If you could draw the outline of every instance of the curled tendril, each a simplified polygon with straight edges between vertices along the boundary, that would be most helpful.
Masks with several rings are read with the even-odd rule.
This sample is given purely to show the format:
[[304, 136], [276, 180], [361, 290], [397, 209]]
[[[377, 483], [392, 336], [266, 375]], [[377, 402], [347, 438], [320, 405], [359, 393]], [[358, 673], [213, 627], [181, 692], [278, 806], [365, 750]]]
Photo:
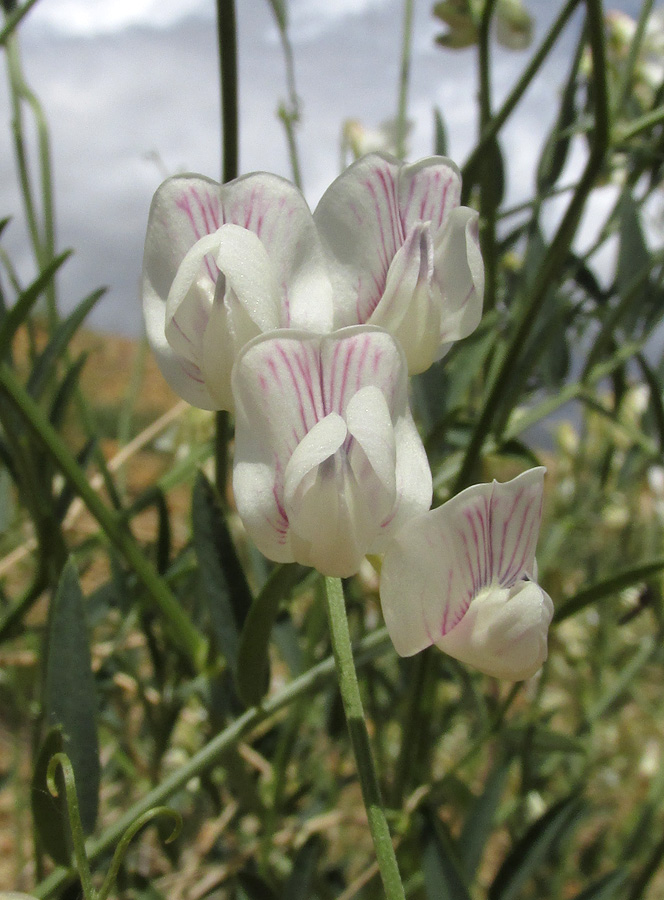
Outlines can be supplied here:
[[127, 851], [132, 840], [142, 828], [159, 816], [166, 816], [172, 818], [173, 826], [171, 833], [164, 839], [164, 843], [170, 843], [178, 837], [182, 828], [182, 817], [177, 811], [165, 806], [158, 806], [147, 811], [133, 822], [126, 830], [117, 846], [109, 869], [95, 900], [106, 900], [110, 892]]
[[85, 900], [96, 900], [91, 877], [90, 867], [85, 848], [85, 838], [80, 817], [79, 807], [73, 766], [68, 756], [63, 752], [58, 752], [49, 761], [46, 776], [46, 783], [50, 794], [54, 797], [58, 797], [60, 792], [55, 778], [59, 767], [64, 782], [66, 803], [76, 864]]

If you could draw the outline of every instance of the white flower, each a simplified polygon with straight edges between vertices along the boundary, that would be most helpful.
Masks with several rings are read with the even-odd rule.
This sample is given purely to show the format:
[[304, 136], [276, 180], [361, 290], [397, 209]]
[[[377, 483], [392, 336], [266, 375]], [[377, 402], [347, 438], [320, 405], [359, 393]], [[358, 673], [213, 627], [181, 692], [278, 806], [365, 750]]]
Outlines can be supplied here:
[[334, 291], [334, 327], [368, 323], [384, 327], [402, 343], [411, 375], [426, 370], [450, 343], [470, 334], [480, 322], [484, 284], [484, 270], [478, 243], [477, 212], [460, 206], [461, 180], [456, 165], [444, 157], [432, 157], [407, 165], [385, 154], [370, 154], [350, 166], [329, 186], [313, 215], [324, 247]]
[[169, 178], [156, 192], [150, 211], [145, 248], [142, 287], [143, 304], [148, 338], [165, 378], [174, 390], [192, 404], [206, 409], [233, 409], [230, 380], [233, 363], [244, 344], [260, 333], [286, 327], [327, 332], [332, 326], [331, 292], [312, 215], [301, 193], [286, 180], [266, 173], [253, 173], [224, 185], [194, 174]]
[[406, 365], [399, 345], [386, 331], [371, 327], [352, 327], [324, 336], [289, 329], [256, 338], [241, 351], [232, 373], [236, 412], [236, 431], [233, 482], [236, 504], [247, 531], [263, 554], [278, 562], [296, 561], [316, 568], [324, 574], [345, 577], [357, 572], [365, 554], [380, 552], [388, 534], [429, 508], [432, 494], [431, 472], [408, 406]]
[[410, 521], [388, 542], [381, 572], [381, 601], [388, 630], [398, 653], [407, 657], [434, 643], [443, 651], [489, 675], [516, 680], [527, 679], [537, 671], [547, 656], [547, 633], [554, 609], [550, 598], [533, 580], [536, 576], [535, 549], [540, 525], [544, 468], [539, 467], [526, 472], [509, 482], [477, 485], [467, 489], [443, 505]]

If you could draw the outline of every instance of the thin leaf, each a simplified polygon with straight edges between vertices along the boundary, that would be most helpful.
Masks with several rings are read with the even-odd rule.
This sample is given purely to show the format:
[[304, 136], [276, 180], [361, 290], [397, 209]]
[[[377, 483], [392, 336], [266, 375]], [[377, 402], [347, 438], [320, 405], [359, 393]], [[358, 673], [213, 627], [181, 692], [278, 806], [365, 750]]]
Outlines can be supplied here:
[[88, 314], [105, 293], [106, 288], [100, 288], [88, 296], [76, 307], [72, 313], [57, 326], [49, 342], [37, 359], [26, 386], [28, 391], [33, 398], [38, 399], [48, 383], [52, 373], [54, 364], [67, 347], [71, 339]]
[[[615, 869], [594, 882], [572, 898], [572, 900], [612, 900], [616, 896], [617, 892], [625, 883], [627, 879], [627, 874], [625, 870], [621, 869]], [[640, 892], [637, 896], [641, 897]]]
[[488, 775], [481, 794], [477, 797], [468, 814], [458, 842], [460, 859], [466, 879], [472, 884], [481, 861], [485, 846], [492, 832], [493, 825], [504, 788], [511, 761], [501, 757]]
[[217, 501], [214, 489], [203, 474], [199, 473], [193, 490], [192, 507], [194, 548], [199, 565], [199, 572], [204, 595], [207, 601], [212, 628], [219, 650], [223, 653], [234, 673], [237, 668], [240, 633], [252, 603], [252, 596], [241, 564], [239, 560], [220, 505]]
[[92, 671], [83, 597], [74, 563], [70, 560], [64, 566], [58, 587], [50, 606], [46, 638], [46, 668], [44, 698], [44, 715], [48, 726], [62, 726], [64, 749], [71, 760], [75, 775], [82, 825], [88, 835], [93, 830], [97, 814], [100, 778], [99, 754], [96, 724], [97, 704], [94, 679]]
[[320, 836], [314, 835], [305, 842], [298, 852], [293, 862], [293, 867], [282, 894], [283, 900], [309, 900], [316, 895], [313, 886], [314, 878], [324, 847], [324, 843]]
[[63, 420], [72, 398], [78, 386], [81, 373], [88, 357], [88, 353], [86, 352], [80, 354], [68, 369], [62, 381], [56, 391], [51, 407], [49, 415], [49, 419], [52, 425], [57, 429], [61, 427]]
[[572, 828], [583, 805], [575, 794], [558, 802], [532, 824], [523, 837], [514, 846], [502, 864], [488, 892], [488, 900], [517, 900], [526, 882], [549, 856], [555, 844]]
[[433, 811], [427, 810], [422, 835], [423, 844], [422, 857], [422, 867], [426, 892], [428, 900], [470, 900], [470, 893], [463, 874], [463, 869], [458, 850], [446, 828]]
[[72, 250], [68, 250], [53, 259], [32, 283], [29, 287], [24, 290], [17, 299], [13, 306], [9, 309], [0, 326], [0, 358], [5, 358], [9, 345], [17, 330], [27, 317], [32, 307], [38, 300], [45, 289], [52, 280], [58, 270], [71, 254]]
[[246, 618], [240, 639], [237, 662], [236, 677], [239, 694], [244, 702], [250, 706], [259, 704], [267, 692], [269, 685], [269, 642], [281, 602], [290, 595], [293, 589], [309, 571], [297, 563], [281, 565], [274, 569], [260, 593], [253, 603]]
[[574, 597], [567, 601], [555, 611], [553, 622], [557, 623], [579, 612], [596, 601], [654, 577], [664, 570], [664, 557], [633, 567], [627, 568], [608, 578], [598, 582], [577, 593]]

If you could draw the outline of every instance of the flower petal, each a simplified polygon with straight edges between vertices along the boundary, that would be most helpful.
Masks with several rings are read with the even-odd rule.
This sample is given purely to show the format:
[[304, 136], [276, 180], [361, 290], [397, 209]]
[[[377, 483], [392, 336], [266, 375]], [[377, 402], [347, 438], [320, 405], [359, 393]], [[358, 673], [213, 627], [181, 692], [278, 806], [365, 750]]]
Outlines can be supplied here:
[[254, 233], [234, 224], [228, 224], [221, 227], [216, 234], [219, 240], [215, 260], [219, 273], [215, 297], [202, 340], [202, 370], [208, 390], [220, 409], [234, 410], [231, 387], [231, 371], [237, 355], [243, 346], [259, 334], [278, 328], [280, 315], [280, 300], [272, 266], [261, 241]]
[[465, 207], [459, 207], [450, 214], [447, 225], [434, 251], [434, 289], [438, 291], [440, 299], [440, 344], [447, 344], [465, 337], [474, 331], [481, 319], [484, 289], [484, 268], [479, 245], [477, 225], [478, 216], [475, 211]]
[[461, 178], [459, 170], [455, 163], [446, 157], [432, 156], [401, 167], [398, 178], [398, 197], [403, 227], [407, 232], [415, 223], [430, 222], [434, 235], [445, 227], [452, 211], [459, 206], [461, 194]]
[[280, 327], [300, 328], [323, 333], [332, 329], [332, 290], [327, 274], [321, 245], [311, 212], [301, 192], [286, 179], [267, 173], [253, 173], [237, 179], [223, 186], [225, 220], [240, 226], [256, 234], [260, 239], [272, 263], [282, 300]]
[[435, 359], [440, 344], [439, 331], [440, 309], [432, 294], [431, 285], [433, 274], [433, 248], [429, 223], [415, 225], [409, 233], [403, 245], [397, 252], [389, 269], [384, 293], [370, 318], [370, 323], [383, 327], [397, 338], [405, 352], [409, 374], [416, 374], [428, 369]]
[[441, 650], [491, 676], [517, 681], [529, 678], [541, 667], [547, 656], [547, 633], [553, 614], [553, 604], [548, 594], [532, 581], [521, 581], [512, 588], [488, 588], [472, 601], [467, 612], [456, 626], [435, 643]]
[[236, 426], [233, 483], [238, 510], [248, 531], [261, 551], [271, 559], [281, 562], [294, 561], [290, 545], [288, 517], [283, 505], [284, 481], [286, 467], [293, 453], [305, 436], [325, 415], [319, 373], [319, 353], [320, 337], [302, 331], [282, 330], [271, 334], [259, 336], [243, 348], [238, 357], [232, 373], [232, 384], [235, 401]]
[[534, 569], [534, 555], [540, 518], [544, 469], [540, 467], [524, 473], [506, 484], [492, 483], [470, 487], [440, 507], [410, 521], [396, 533], [386, 549], [381, 578], [381, 597], [386, 623], [397, 651], [402, 655], [412, 655], [432, 643], [438, 643], [458, 627], [479, 595], [488, 590], [511, 589]]
[[378, 387], [385, 397], [394, 422], [396, 414], [407, 407], [407, 371], [403, 352], [396, 341], [387, 331], [373, 326], [354, 326], [339, 330], [323, 337], [321, 345], [321, 369], [324, 374], [324, 403], [326, 412], [335, 411], [345, 418], [347, 405], [351, 397], [364, 387], [371, 385]]
[[330, 186], [321, 199], [314, 213], [314, 219], [321, 237], [332, 281], [334, 296], [335, 328], [367, 322], [383, 293], [389, 268], [395, 254], [405, 239], [397, 198], [397, 180], [400, 162], [384, 154], [370, 154], [348, 167]]

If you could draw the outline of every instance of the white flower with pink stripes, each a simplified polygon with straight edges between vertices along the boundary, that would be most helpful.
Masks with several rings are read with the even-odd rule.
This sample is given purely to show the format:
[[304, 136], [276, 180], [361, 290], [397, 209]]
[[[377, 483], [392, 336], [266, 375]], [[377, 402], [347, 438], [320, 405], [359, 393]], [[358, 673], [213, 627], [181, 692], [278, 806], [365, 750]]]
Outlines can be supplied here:
[[388, 542], [381, 574], [381, 601], [388, 630], [399, 655], [409, 656], [433, 644], [450, 655], [490, 675], [517, 680], [528, 678], [538, 670], [547, 656], [547, 631], [554, 611], [550, 598], [536, 583], [535, 551], [541, 516], [544, 468], [531, 469], [509, 482], [475, 485], [441, 506], [411, 520]]
[[301, 193], [288, 181], [271, 174], [253, 173], [223, 185], [198, 175], [177, 176], [164, 182], [157, 191], [150, 210], [144, 256], [142, 292], [147, 334], [164, 376], [173, 389], [192, 404], [206, 409], [232, 409], [231, 370], [241, 347], [258, 334], [286, 327], [325, 332], [333, 326], [331, 287], [325, 272], [320, 244], [309, 208]]
[[404, 164], [389, 155], [373, 153], [349, 166], [327, 189], [313, 215], [323, 244], [334, 292], [334, 327], [368, 323], [384, 327], [399, 340], [405, 351], [410, 375], [426, 370], [451, 343], [469, 335], [478, 325], [481, 317], [484, 285], [484, 269], [478, 242], [477, 212], [460, 206], [461, 180], [456, 164], [443, 157], [429, 157], [412, 164]]
[[397, 340], [380, 328], [362, 326], [343, 329], [325, 336], [287, 329], [255, 339], [240, 352], [233, 373], [236, 419], [233, 485], [237, 507], [246, 529], [264, 555], [278, 562], [296, 561], [317, 568], [322, 574], [346, 577], [356, 573], [365, 554], [382, 552], [387, 537], [413, 516], [430, 508], [432, 485], [428, 461], [408, 406], [406, 361]]

